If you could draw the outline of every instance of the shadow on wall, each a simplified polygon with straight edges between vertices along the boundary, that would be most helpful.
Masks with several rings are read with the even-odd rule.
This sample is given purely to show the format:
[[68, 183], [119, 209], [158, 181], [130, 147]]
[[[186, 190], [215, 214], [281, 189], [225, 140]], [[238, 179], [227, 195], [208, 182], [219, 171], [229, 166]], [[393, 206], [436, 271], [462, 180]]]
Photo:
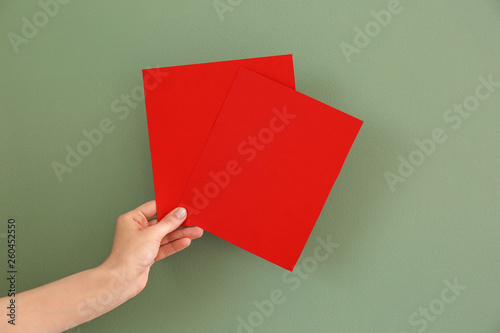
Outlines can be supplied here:
[[[381, 118], [379, 110], [383, 110], [384, 105], [372, 105], [370, 112], [362, 110], [357, 115], [364, 123], [354, 143], [322, 212], [311, 235], [310, 240], [322, 235], [332, 235], [334, 241], [341, 245], [334, 258], [327, 266], [335, 267], [334, 271], [338, 273], [351, 265], [351, 259], [350, 252], [353, 244], [358, 244], [362, 233], [372, 233], [373, 229], [370, 223], [372, 212], [381, 202], [384, 197], [393, 195], [382, 175], [386, 168], [387, 161], [394, 161], [394, 152], [405, 151], [404, 143], [398, 136], [397, 132], [376, 125], [382, 123], [374, 118]], [[331, 275], [331, 271], [327, 269], [317, 273], [325, 276]], [[343, 102], [338, 105], [353, 105], [353, 102]], [[360, 255], [372, 256], [376, 254], [371, 252]], [[342, 111], [355, 115], [347, 109]], [[340, 100], [340, 96], [335, 96]]]

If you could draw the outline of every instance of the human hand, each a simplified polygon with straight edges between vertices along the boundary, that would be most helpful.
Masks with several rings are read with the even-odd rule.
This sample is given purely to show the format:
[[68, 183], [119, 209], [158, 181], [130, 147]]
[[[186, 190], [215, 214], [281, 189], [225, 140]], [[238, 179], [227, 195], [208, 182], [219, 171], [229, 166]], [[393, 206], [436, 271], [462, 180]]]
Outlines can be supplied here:
[[180, 207], [176, 208], [159, 221], [155, 218], [150, 220], [156, 213], [156, 205], [154, 200], [146, 203], [118, 217], [116, 227], [112, 250], [108, 258], [101, 266], [111, 269], [130, 285], [130, 297], [136, 296], [146, 285], [150, 268], [155, 262], [184, 249], [190, 245], [192, 239], [200, 238], [204, 232], [200, 227], [192, 226], [178, 229], [180, 225], [186, 218], [187, 214], [185, 209]]

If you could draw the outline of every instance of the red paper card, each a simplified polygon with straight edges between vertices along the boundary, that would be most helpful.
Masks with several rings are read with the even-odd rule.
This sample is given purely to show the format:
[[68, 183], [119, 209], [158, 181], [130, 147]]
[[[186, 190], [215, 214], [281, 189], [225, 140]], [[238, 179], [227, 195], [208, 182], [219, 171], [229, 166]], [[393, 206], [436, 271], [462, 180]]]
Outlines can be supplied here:
[[242, 68], [238, 72], [182, 197], [180, 205], [188, 208], [188, 224], [193, 224], [244, 249], [286, 269], [293, 270], [360, 128], [362, 121], [256, 73]]
[[228, 61], [149, 69], [143, 70], [143, 78], [152, 164], [158, 219], [163, 218], [169, 211], [178, 206], [180, 199], [224, 101], [239, 68], [243, 66], [291, 88], [295, 88], [292, 55], [285, 55]]

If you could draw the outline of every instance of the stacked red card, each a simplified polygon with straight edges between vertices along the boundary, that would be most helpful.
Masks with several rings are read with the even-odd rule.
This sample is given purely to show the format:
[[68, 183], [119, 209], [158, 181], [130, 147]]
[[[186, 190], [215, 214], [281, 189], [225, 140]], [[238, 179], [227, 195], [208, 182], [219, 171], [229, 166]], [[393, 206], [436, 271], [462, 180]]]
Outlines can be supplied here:
[[196, 225], [215, 235], [288, 270], [293, 270], [361, 126], [362, 121], [294, 90], [295, 86], [292, 55], [267, 57], [143, 70], [149, 135], [157, 209], [159, 220], [178, 205], [188, 209], [188, 218], [184, 225]]

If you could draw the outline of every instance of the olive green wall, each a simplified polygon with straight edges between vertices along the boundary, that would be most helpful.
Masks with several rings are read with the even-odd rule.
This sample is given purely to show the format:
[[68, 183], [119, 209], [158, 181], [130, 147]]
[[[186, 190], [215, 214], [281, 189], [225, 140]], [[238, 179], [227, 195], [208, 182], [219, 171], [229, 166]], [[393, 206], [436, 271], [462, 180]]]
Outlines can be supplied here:
[[[121, 99], [138, 92], [142, 68], [206, 62], [290, 53], [294, 56], [297, 90], [366, 121], [361, 131], [306, 246], [294, 275], [207, 233], [187, 250], [154, 265], [147, 288], [133, 300], [72, 332], [238, 332], [287, 332], [500, 332], [500, 177], [500, 62], [500, 3], [496, 1], [445, 0], [441, 1], [384, 0], [374, 1], [242, 1], [238, 0], [204, 1], [62, 1], [45, 9], [53, 15], [46, 15], [37, 0], [0, 2], [0, 137], [1, 180], [0, 185], [0, 265], [4, 275], [7, 258], [5, 235], [9, 216], [17, 220], [18, 290], [26, 290], [102, 263], [109, 252], [117, 216], [154, 197], [144, 102], [135, 94], [125, 112], [115, 113], [113, 108], [126, 106]], [[59, 180], [51, 163], [65, 163], [67, 145], [73, 149], [85, 138], [81, 131], [98, 128], [103, 123], [111, 127], [101, 143]], [[334, 244], [327, 250], [314, 254], [320, 240]], [[6, 295], [7, 283], [2, 278], [0, 295]], [[265, 306], [259, 313], [254, 301]]]

